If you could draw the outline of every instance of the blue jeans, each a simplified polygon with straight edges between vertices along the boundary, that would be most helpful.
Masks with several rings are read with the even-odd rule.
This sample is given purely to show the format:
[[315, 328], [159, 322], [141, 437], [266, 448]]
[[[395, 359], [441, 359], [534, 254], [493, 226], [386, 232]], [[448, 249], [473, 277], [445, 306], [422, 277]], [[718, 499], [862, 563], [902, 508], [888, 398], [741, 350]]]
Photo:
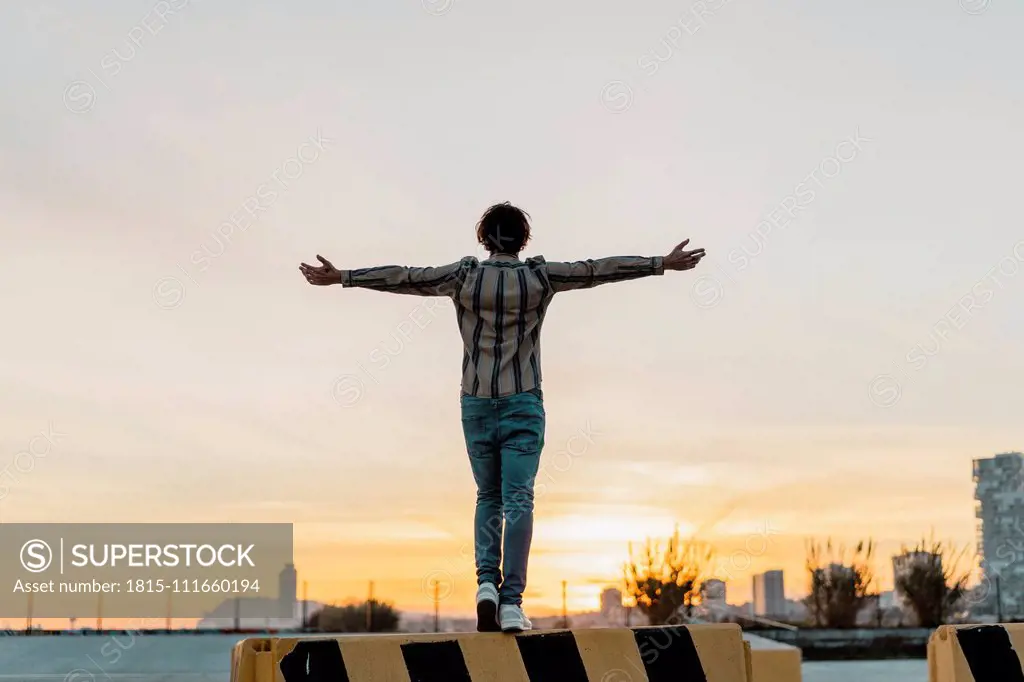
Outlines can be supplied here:
[[533, 531], [534, 485], [544, 441], [546, 415], [541, 390], [529, 391], [499, 398], [481, 398], [465, 395], [461, 397], [462, 424], [473, 475], [477, 486], [474, 539], [478, 584], [489, 581], [499, 588], [499, 603], [521, 605], [526, 583], [528, 559]]

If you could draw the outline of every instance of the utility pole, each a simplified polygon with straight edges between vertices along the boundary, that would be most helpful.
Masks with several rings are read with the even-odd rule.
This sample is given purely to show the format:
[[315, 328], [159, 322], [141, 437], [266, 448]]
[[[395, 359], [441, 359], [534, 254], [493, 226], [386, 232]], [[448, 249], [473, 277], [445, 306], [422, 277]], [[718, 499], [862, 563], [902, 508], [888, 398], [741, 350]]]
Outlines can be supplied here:
[[102, 632], [102, 611], [103, 597], [101, 592], [98, 597], [97, 625], [97, 630]]
[[567, 613], [567, 581], [563, 580], [562, 583], [562, 618], [563, 628], [568, 628], [569, 626], [568, 618]]
[[439, 598], [440, 586], [439, 582], [436, 578], [434, 581], [434, 592], [433, 596], [434, 602], [434, 632], [436, 633], [440, 632], [439, 619], [439, 610], [440, 596]]
[[626, 600], [625, 611], [625, 627], [629, 628], [631, 623], [631, 607], [628, 602], [629, 588], [629, 583], [628, 579], [624, 578], [623, 585], [624, 589], [623, 591], [623, 595]]
[[173, 591], [168, 593], [167, 607], [166, 630], [171, 631], [172, 611], [172, 599]]
[[308, 627], [307, 608], [308, 610], [308, 582], [303, 580], [303, 593], [302, 616], [302, 630], [305, 631]]
[[26, 632], [30, 634], [32, 627], [33, 598], [33, 593], [30, 592], [28, 595], [28, 609], [26, 627]]
[[1000, 576], [996, 573], [995, 580], [996, 591], [997, 613], [997, 622], [1002, 624], [1003, 619], [1001, 599], [1000, 580]]
[[372, 632], [372, 615], [373, 593], [374, 583], [370, 580], [369, 587], [369, 595], [366, 606], [366, 624], [367, 632]]

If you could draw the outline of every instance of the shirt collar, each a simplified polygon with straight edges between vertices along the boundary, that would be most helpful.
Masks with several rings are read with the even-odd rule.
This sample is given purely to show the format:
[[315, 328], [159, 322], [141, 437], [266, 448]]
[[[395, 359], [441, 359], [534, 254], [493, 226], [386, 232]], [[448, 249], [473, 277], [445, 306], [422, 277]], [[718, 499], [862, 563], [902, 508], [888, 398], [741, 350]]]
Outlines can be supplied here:
[[516, 256], [508, 254], [496, 254], [489, 257], [484, 262], [490, 261], [501, 262], [507, 262], [511, 263], [520, 262], [520, 259]]

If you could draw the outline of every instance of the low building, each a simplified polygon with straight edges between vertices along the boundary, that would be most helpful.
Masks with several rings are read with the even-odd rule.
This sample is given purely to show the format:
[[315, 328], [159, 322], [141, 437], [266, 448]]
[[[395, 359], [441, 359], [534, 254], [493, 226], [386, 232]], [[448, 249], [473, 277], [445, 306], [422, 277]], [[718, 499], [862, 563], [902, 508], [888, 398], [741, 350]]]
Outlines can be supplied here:
[[724, 604], [726, 601], [726, 583], [719, 579], [710, 579], [701, 584], [701, 598], [702, 602], [713, 604]]

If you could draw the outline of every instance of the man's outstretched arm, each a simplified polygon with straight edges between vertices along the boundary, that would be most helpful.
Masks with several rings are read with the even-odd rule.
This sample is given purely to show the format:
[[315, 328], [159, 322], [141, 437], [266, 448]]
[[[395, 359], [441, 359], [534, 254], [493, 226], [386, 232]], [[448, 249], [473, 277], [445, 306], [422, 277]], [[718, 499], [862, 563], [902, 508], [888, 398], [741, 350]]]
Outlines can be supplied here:
[[310, 284], [321, 286], [335, 284], [340, 284], [344, 287], [358, 287], [393, 293], [427, 296], [447, 296], [456, 291], [461, 282], [461, 275], [465, 264], [461, 261], [439, 267], [409, 267], [393, 265], [351, 270], [338, 270], [329, 261], [318, 255], [317, 259], [323, 264], [319, 267], [301, 263], [300, 270]]
[[686, 270], [694, 268], [705, 254], [703, 248], [690, 251], [682, 250], [689, 243], [688, 238], [665, 256], [646, 257], [630, 256], [571, 262], [546, 262], [548, 277], [554, 292], [588, 288], [607, 283], [630, 280], [653, 275], [662, 275], [665, 270]]

